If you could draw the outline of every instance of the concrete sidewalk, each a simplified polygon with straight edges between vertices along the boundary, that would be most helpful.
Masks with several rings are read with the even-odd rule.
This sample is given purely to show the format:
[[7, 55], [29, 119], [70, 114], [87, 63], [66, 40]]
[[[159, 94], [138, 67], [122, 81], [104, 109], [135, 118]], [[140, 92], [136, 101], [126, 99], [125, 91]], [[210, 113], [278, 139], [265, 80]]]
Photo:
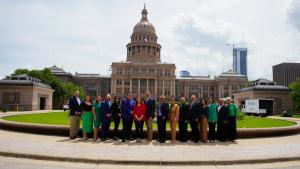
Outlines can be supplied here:
[[0, 155], [5, 156], [20, 157], [61, 161], [71, 161], [110, 164], [118, 163], [131, 164], [179, 164], [183, 165], [188, 164], [192, 165], [207, 164], [224, 164], [272, 162], [277, 161], [300, 160], [300, 135], [296, 135], [283, 137], [270, 138], [242, 139], [234, 143], [229, 142], [225, 143], [209, 143], [205, 144], [201, 143], [198, 144], [190, 143], [183, 144], [178, 142], [175, 146], [169, 143], [164, 144], [160, 144], [155, 141], [148, 143], [147, 142], [141, 143], [130, 142], [125, 143], [112, 141], [104, 142], [99, 141], [95, 142], [91, 140], [87, 141], [83, 141], [82, 139], [70, 140], [64, 137], [39, 135], [22, 133], [0, 130]]

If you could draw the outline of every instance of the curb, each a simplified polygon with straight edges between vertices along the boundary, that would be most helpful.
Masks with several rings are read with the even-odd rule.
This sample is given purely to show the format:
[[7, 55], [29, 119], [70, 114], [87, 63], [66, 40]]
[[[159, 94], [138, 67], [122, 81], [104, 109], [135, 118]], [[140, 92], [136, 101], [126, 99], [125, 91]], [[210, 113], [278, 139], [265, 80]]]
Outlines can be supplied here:
[[19, 153], [13, 152], [8, 152], [0, 151], [0, 156], [6, 157], [23, 158], [37, 160], [45, 160], [49, 161], [66, 162], [87, 163], [103, 164], [128, 165], [183, 165], [181, 166], [188, 165], [223, 165], [244, 164], [253, 164], [268, 163], [281, 162], [296, 161], [300, 160], [300, 156], [288, 157], [282, 157], [258, 159], [250, 159], [228, 160], [217, 160], [195, 161], [163, 161], [153, 160], [143, 161], [125, 160], [121, 160], [99, 159], [90, 159], [84, 158], [64, 157], [50, 156], [46, 155], [32, 154]]
[[[69, 133], [69, 126], [47, 125], [37, 124], [25, 123], [13, 122], [4, 120], [0, 118], [0, 129], [14, 131], [29, 133], [37, 134], [50, 135], [63, 136], [68, 137]], [[254, 138], [269, 137], [284, 136], [296, 134], [300, 133], [300, 121], [286, 120], [294, 122], [297, 124], [295, 125], [286, 127], [264, 128], [255, 128], [241, 129], [237, 129], [238, 138]], [[157, 134], [157, 130], [153, 130], [153, 133], [154, 139]], [[169, 138], [170, 134], [170, 130], [167, 130], [167, 135]], [[113, 129], [109, 129], [111, 134]], [[80, 135], [81, 133], [81, 128], [79, 133]], [[146, 134], [146, 132], [144, 129], [144, 134]], [[121, 129], [119, 129], [119, 132], [121, 132]]]

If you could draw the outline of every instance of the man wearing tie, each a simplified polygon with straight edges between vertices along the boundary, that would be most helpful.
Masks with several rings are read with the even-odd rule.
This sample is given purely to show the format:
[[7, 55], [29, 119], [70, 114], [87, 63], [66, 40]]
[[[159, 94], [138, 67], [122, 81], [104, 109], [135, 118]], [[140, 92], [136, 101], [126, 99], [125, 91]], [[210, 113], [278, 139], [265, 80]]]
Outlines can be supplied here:
[[199, 126], [200, 110], [200, 106], [195, 95], [192, 95], [191, 98], [191, 102], [189, 108], [189, 120], [192, 131], [192, 141], [196, 143], [198, 143], [200, 138], [199, 135]]
[[101, 108], [100, 114], [102, 126], [101, 127], [101, 139], [102, 141], [106, 141], [108, 137], [111, 119], [111, 104], [112, 106], [111, 99], [111, 95], [109, 94], [108, 93], [105, 99], [101, 104]]
[[132, 94], [129, 93], [127, 96], [127, 98], [123, 99], [121, 103], [121, 115], [123, 127], [122, 132], [122, 142], [125, 142], [125, 139], [131, 140], [131, 130], [133, 118], [133, 110], [135, 103], [133, 99], [132, 98]]
[[181, 97], [180, 100], [179, 118], [178, 124], [179, 126], [179, 138], [181, 142], [186, 142], [187, 140], [187, 130], [188, 118], [189, 106], [186, 102], [185, 97]]
[[146, 118], [147, 134], [147, 139], [148, 141], [152, 141], [153, 133], [152, 122], [154, 115], [156, 104], [154, 99], [150, 98], [150, 93], [148, 90], [145, 94], [145, 98], [146, 114]]
[[157, 106], [157, 110], [156, 115], [157, 119], [158, 133], [158, 139], [159, 143], [165, 143], [166, 139], [166, 122], [168, 117], [169, 109], [169, 104], [167, 103], [165, 103], [164, 97], [162, 94], [159, 98], [159, 104]]
[[222, 141], [220, 142], [225, 142], [227, 138], [228, 134], [228, 107], [224, 104], [224, 100], [221, 98], [219, 100], [219, 104], [217, 110], [218, 108], [218, 119], [217, 130], [217, 134], [218, 140]]

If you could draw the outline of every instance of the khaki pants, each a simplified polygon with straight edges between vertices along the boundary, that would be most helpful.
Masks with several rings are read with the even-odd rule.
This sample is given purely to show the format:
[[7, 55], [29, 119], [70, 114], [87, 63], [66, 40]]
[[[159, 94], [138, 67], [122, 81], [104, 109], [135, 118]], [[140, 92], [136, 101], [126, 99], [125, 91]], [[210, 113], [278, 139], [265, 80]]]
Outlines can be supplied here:
[[79, 131], [80, 125], [80, 123], [81, 117], [77, 116], [71, 116], [69, 117], [70, 121], [70, 138], [74, 138], [77, 137]]
[[147, 131], [147, 139], [148, 141], [152, 141], [153, 133], [152, 120], [152, 116], [150, 119], [149, 117], [146, 121]]

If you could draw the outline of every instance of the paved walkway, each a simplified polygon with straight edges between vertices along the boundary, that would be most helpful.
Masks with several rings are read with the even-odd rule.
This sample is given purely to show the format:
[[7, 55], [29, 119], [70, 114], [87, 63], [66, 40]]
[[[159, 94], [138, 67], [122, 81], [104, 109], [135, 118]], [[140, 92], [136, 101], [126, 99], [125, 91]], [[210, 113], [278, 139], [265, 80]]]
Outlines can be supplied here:
[[[125, 163], [156, 164], [160, 163], [167, 164], [216, 164], [243, 163], [294, 160], [300, 160], [300, 134], [296, 135], [282, 137], [266, 138], [241, 139], [236, 142], [216, 143], [209, 143], [205, 144], [201, 143], [196, 144], [191, 142], [183, 144], [179, 142], [175, 145], [168, 143], [164, 144], [160, 144], [155, 141], [142, 143], [130, 142], [125, 143], [112, 141], [105, 142], [97, 141], [95, 142], [91, 140], [85, 141], [81, 139], [71, 140], [65, 137], [40, 135], [0, 130], [0, 155], [16, 156], [40, 159], [58, 160], [100, 163]], [[14, 114], [13, 111], [8, 114]], [[300, 120], [300, 119], [292, 119], [295, 120]]]
[[212, 163], [216, 161], [233, 161], [265, 159], [273, 159], [283, 158], [300, 157], [300, 135], [296, 135], [283, 137], [251, 139], [243, 139], [239, 140], [235, 143], [216, 143], [198, 144], [190, 143], [184, 144], [178, 143], [175, 145], [168, 143], [164, 144], [160, 144], [156, 142], [146, 143], [141, 143], [129, 142], [125, 143], [119, 142], [103, 142], [99, 141], [95, 142], [91, 140], [87, 141], [83, 141], [82, 139], [70, 140], [64, 137], [50, 136], [22, 133], [0, 130], [0, 151], [2, 154], [6, 152], [20, 154], [53, 157], [60, 157], [66, 159], [81, 159], [81, 162], [91, 160], [99, 162], [105, 162], [109, 163], [115, 160], [117, 161], [142, 162], [140, 163], [149, 162], [187, 162], [191, 163], [195, 162]]

